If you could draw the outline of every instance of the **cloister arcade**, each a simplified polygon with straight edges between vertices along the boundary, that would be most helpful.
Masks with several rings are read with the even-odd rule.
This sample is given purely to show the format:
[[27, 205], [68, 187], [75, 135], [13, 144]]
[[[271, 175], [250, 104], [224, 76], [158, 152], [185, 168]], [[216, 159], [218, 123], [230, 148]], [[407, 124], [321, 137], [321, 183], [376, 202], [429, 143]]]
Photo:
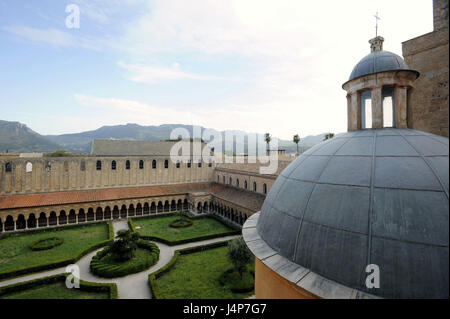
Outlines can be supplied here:
[[192, 211], [198, 214], [209, 213], [215, 214], [238, 225], [243, 225], [244, 221], [253, 213], [245, 209], [233, 204], [213, 197], [212, 199], [197, 202], [195, 206], [185, 196], [181, 197], [134, 200], [130, 200], [107, 202], [92, 204], [83, 204], [65, 205], [58, 208], [52, 207], [29, 208], [22, 211], [16, 211], [0, 217], [0, 232], [6, 232], [30, 229], [74, 224], [119, 219], [125, 219], [129, 217], [136, 217], [154, 214], [187, 211]]

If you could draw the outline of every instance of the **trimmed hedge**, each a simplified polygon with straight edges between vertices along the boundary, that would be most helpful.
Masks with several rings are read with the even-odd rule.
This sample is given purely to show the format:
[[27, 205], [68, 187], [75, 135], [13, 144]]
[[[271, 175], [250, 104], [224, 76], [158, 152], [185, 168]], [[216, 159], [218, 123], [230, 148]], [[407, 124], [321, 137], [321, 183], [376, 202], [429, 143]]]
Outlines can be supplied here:
[[[10, 278], [47, 270], [62, 267], [67, 265], [76, 263], [80, 259], [84, 256], [97, 249], [107, 245], [114, 241], [114, 232], [113, 228], [112, 221], [107, 222], [108, 228], [108, 235], [109, 239], [92, 245], [79, 253], [72, 258], [67, 259], [49, 263], [39, 265], [25, 268], [17, 270], [0, 273], [0, 281]], [[78, 227], [82, 227], [87, 225], [78, 225]]]
[[131, 274], [137, 273], [145, 270], [156, 264], [159, 259], [159, 248], [153, 243], [142, 240], [139, 240], [137, 244], [139, 248], [149, 251], [149, 255], [148, 258], [144, 260], [144, 262], [136, 264], [132, 264], [125, 262], [122, 264], [110, 264], [102, 262], [102, 258], [108, 255], [110, 248], [109, 246], [98, 252], [92, 259], [90, 265], [90, 269], [92, 273], [98, 276], [105, 278], [111, 278], [122, 277]]
[[[45, 277], [36, 279], [30, 281], [22, 282], [2, 287], [0, 287], [0, 297], [8, 294], [32, 288], [37, 286], [54, 283], [61, 281], [65, 281], [69, 273], [64, 273]], [[118, 291], [116, 283], [97, 283], [80, 280], [80, 290], [92, 292], [109, 292], [109, 299], [118, 299]]]
[[64, 240], [63, 238], [56, 237], [52, 237], [50, 238], [40, 239], [35, 241], [30, 244], [30, 249], [34, 251], [39, 251], [51, 249], [60, 245], [63, 244]]
[[222, 241], [224, 242], [219, 242], [198, 246], [183, 249], [175, 251], [174, 255], [170, 261], [163, 267], [153, 273], [149, 274], [148, 279], [149, 286], [152, 293], [154, 299], [160, 299], [161, 293], [159, 288], [157, 284], [156, 285], [156, 280], [169, 271], [170, 271], [177, 261], [180, 255], [183, 255], [197, 252], [216, 248], [221, 247], [227, 246], [229, 241]]
[[13, 232], [5, 232], [1, 234], [0, 235], [0, 240], [8, 237], [15, 236], [19, 236], [25, 234], [32, 234], [44, 232], [53, 231], [63, 230], [75, 228], [88, 226], [107, 222], [112, 224], [112, 221], [98, 220], [100, 221], [93, 221], [87, 222], [80, 224], [69, 224], [61, 225], [49, 226], [40, 228], [28, 229], [20, 230], [16, 230]]
[[[183, 239], [179, 240], [170, 240], [166, 238], [157, 236], [141, 236], [136, 228], [135, 224], [132, 218], [128, 218], [128, 223], [130, 228], [133, 232], [137, 232], [140, 236], [140, 238], [147, 240], [160, 242], [165, 244], [169, 246], [174, 246], [194, 242], [228, 236], [237, 235], [241, 235], [241, 230], [234, 225], [226, 223], [218, 217], [214, 215], [199, 215], [201, 216], [190, 217], [190, 219], [194, 219], [213, 218], [222, 223], [233, 229], [229, 231], [215, 234]], [[167, 213], [165, 214], [156, 215], [148, 216], [147, 218], [165, 217], [177, 215], [174, 213]]]
[[191, 220], [187, 219], [179, 219], [181, 220], [176, 220], [171, 222], [169, 225], [169, 227], [176, 228], [183, 228], [188, 227], [193, 225], [193, 222]]

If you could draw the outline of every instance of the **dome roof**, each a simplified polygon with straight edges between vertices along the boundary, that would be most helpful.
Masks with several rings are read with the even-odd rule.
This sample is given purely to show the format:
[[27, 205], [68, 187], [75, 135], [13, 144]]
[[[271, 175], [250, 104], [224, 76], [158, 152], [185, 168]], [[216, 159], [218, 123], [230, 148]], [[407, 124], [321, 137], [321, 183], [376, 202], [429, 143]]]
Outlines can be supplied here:
[[[359, 291], [387, 298], [449, 298], [449, 143], [447, 138], [419, 131], [407, 129], [381, 129], [377, 130], [361, 130], [338, 135], [313, 147], [293, 161], [277, 178], [265, 200], [255, 230], [262, 241], [283, 258], [330, 280]], [[368, 264], [377, 264], [380, 270], [380, 289], [366, 289], [365, 282], [367, 274], [365, 270]]]
[[374, 51], [368, 55], [363, 58], [354, 68], [349, 78], [349, 81], [357, 78], [362, 76], [385, 71], [402, 70], [410, 70], [403, 58], [391, 52], [387, 51]]

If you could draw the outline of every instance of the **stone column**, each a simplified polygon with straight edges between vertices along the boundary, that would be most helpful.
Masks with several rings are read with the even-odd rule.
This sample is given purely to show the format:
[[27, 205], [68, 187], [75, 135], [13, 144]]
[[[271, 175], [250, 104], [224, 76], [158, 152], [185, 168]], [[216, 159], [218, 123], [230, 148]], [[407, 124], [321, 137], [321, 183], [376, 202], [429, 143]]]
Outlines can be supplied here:
[[355, 131], [360, 129], [361, 127], [361, 120], [360, 116], [361, 112], [358, 111], [361, 109], [359, 95], [358, 91], [353, 93], [349, 93], [347, 96], [347, 109], [348, 113], [347, 118], [348, 118], [347, 123], [348, 121], [348, 131]]
[[382, 89], [381, 87], [377, 87], [372, 89], [371, 95], [372, 101], [372, 128], [375, 129], [383, 128], [383, 117], [382, 96]]
[[394, 103], [395, 123], [395, 127], [398, 128], [407, 128], [407, 86], [396, 86], [394, 90]]

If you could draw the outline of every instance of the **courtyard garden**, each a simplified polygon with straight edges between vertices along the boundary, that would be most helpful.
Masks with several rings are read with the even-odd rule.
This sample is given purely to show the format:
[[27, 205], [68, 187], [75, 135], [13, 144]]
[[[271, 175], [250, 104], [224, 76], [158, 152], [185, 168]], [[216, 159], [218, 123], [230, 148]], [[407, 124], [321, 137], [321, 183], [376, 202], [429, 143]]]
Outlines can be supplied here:
[[169, 265], [157, 273], [149, 275], [150, 284], [155, 297], [162, 299], [239, 299], [246, 298], [254, 294], [254, 259], [252, 258], [246, 266], [241, 278], [238, 272], [234, 271], [235, 266], [231, 263], [228, 252], [228, 246], [220, 245], [221, 244], [208, 247], [199, 248], [189, 251], [179, 251]]
[[115, 299], [118, 297], [117, 292], [117, 287], [114, 283], [108, 284], [101, 284], [86, 282], [81, 280], [79, 288], [67, 288], [65, 283], [67, 275], [61, 274], [12, 285], [4, 287], [0, 287], [0, 299]]
[[59, 267], [75, 261], [81, 257], [84, 253], [102, 245], [111, 240], [111, 231], [107, 223], [94, 224], [72, 227], [64, 227], [34, 232], [11, 234], [0, 239], [0, 280], [11, 277], [37, 271]]
[[219, 237], [223, 236], [239, 234], [240, 230], [226, 224], [213, 217], [207, 216], [203, 216], [195, 218], [191, 218], [185, 217], [181, 220], [179, 215], [169, 214], [165, 216], [138, 218], [132, 218], [130, 223], [133, 229], [138, 232], [142, 238], [153, 240], [161, 241], [168, 244], [178, 244], [193, 241]]

